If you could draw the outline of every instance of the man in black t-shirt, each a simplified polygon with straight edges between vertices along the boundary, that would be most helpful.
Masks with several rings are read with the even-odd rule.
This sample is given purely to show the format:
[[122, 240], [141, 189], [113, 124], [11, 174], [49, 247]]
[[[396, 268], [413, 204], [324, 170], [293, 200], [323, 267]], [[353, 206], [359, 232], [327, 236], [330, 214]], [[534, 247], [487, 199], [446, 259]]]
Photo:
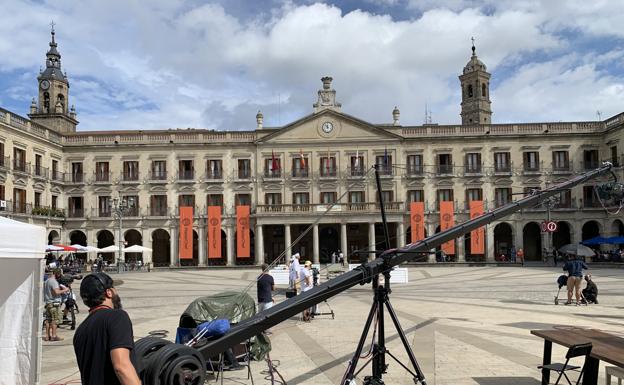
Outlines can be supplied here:
[[261, 266], [262, 270], [262, 274], [258, 277], [257, 282], [257, 296], [259, 308], [259, 312], [270, 308], [273, 306], [274, 302], [272, 295], [272, 291], [274, 290], [274, 280], [272, 276], [268, 273], [268, 266], [266, 263]]
[[130, 352], [134, 346], [132, 324], [127, 313], [121, 309], [121, 300], [116, 290], [113, 286], [113, 280], [106, 273], [98, 272], [86, 276], [82, 281], [80, 289], [80, 294], [83, 301], [89, 308], [89, 315], [76, 330], [73, 341], [77, 361], [83, 385], [140, 385], [141, 382], [130, 360]]

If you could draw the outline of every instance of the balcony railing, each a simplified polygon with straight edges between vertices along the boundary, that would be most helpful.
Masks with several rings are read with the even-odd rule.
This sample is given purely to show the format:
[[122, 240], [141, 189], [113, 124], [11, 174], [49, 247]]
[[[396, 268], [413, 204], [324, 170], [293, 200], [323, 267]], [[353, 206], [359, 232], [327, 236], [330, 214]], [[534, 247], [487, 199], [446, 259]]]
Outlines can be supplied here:
[[13, 171], [21, 172], [24, 173], [28, 173], [29, 171], [29, 164], [24, 162], [17, 162], [14, 158], [13, 163]]
[[92, 209], [92, 215], [93, 217], [102, 218], [110, 218], [113, 216], [112, 211], [110, 207], [102, 207], [98, 208]]
[[[274, 213], [290, 214], [289, 213], [299, 214], [308, 212], [313, 213], [326, 212], [329, 208], [329, 213], [352, 212], [378, 212], [379, 208], [379, 203], [375, 202], [357, 202], [353, 203], [320, 204], [277, 204], [269, 205], [265, 204], [256, 206], [257, 213], [265, 213], [269, 214]], [[402, 212], [404, 207], [404, 202], [386, 202], [384, 206], [387, 212]]]
[[68, 213], [68, 217], [71, 218], [84, 218], [84, 209], [80, 208], [69, 208]]
[[81, 173], [74, 172], [66, 174], [65, 173], [66, 182], [71, 183], [83, 183], [85, 182], [84, 173]]
[[494, 173], [499, 175], [504, 174], [511, 174], [512, 168], [511, 164], [509, 163], [500, 163], [494, 165]]
[[334, 167], [327, 168], [323, 167], [324, 168], [321, 168], [319, 173], [319, 177], [324, 178], [336, 178], [337, 174], [337, 169]]
[[164, 217], [168, 216], [168, 209], [165, 205], [165, 207], [160, 206], [156, 206], [154, 207], [148, 207], [147, 210], [148, 215], [154, 217]]
[[167, 179], [167, 171], [165, 170], [152, 170], [149, 172], [148, 179], [151, 181], [166, 181]]
[[291, 176], [294, 178], [309, 178], [309, 170], [306, 168], [302, 168], [304, 169], [292, 169], [291, 172]]
[[389, 177], [394, 175], [394, 168], [391, 166], [381, 164], [379, 165], [378, 166], [378, 171], [380, 176], [385, 177]]
[[211, 180], [222, 180], [223, 178], [223, 172], [220, 170], [207, 170], [205, 175], [206, 179]]
[[123, 182], [135, 182], [139, 181], [139, 173], [138, 171], [136, 172], [123, 172], [121, 176]]
[[177, 179], [179, 181], [194, 181], [194, 170], [180, 170], [179, 172], [178, 170]]
[[6, 169], [9, 167], [10, 161], [10, 157], [8, 156], [0, 156], [0, 169]]
[[440, 175], [452, 175], [453, 173], [453, 165], [447, 164], [441, 164], [437, 165], [437, 174]]
[[571, 163], [565, 163], [563, 164], [554, 164], [552, 165], [552, 169], [553, 173], [568, 173], [572, 172], [572, 168]]
[[53, 170], [52, 172], [51, 170], [51, 177], [52, 181], [62, 182], [64, 180], [64, 176], [63, 173], [57, 170]]
[[360, 178], [365, 176], [366, 174], [364, 167], [360, 166], [356, 167], [350, 167], [347, 169], [347, 173], [349, 177]]
[[252, 174], [250, 169], [237, 169], [236, 168], [234, 176], [235, 174], [237, 177], [237, 179], [242, 179], [244, 180], [251, 179], [252, 176], [250, 175]]
[[582, 163], [583, 165], [583, 169], [586, 170], [591, 170], [599, 168], [599, 162], [597, 161], [583, 161]]
[[98, 183], [107, 183], [111, 181], [111, 172], [95, 172], [95, 182]]
[[123, 210], [123, 216], [126, 217], [136, 217], [140, 216], [140, 211], [139, 207], [128, 207]]
[[482, 165], [480, 164], [476, 164], [478, 165], [466, 165], [464, 166], [464, 170], [465, 174], [469, 174], [474, 175], [482, 174]]
[[542, 163], [541, 161], [537, 163], [533, 162], [524, 162], [523, 165], [523, 173], [526, 174], [537, 174], [541, 173]]
[[582, 203], [582, 207], [585, 208], [601, 208], [602, 206], [598, 200], [599, 199], [593, 198], [595, 199], [584, 199]]
[[47, 179], [49, 175], [49, 169], [41, 166], [34, 166], [33, 169], [33, 176], [37, 178], [40, 178]]
[[424, 167], [423, 165], [415, 164], [408, 164], [407, 167], [406, 171], [406, 175], [409, 177], [420, 177], [424, 175]]
[[265, 170], [264, 173], [264, 178], [281, 178], [281, 170], [279, 169], [277, 170]]

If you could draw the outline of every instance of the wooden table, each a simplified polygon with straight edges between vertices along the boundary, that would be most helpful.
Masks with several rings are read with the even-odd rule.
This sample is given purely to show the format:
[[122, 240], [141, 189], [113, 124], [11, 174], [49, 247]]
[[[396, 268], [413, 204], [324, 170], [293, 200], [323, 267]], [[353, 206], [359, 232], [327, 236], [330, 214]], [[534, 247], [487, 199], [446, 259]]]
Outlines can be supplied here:
[[[543, 365], [551, 364], [552, 342], [568, 347], [577, 344], [592, 342], [592, 350], [590, 355], [587, 359], [583, 379], [583, 385], [597, 385], [599, 368], [599, 363], [601, 360], [612, 364], [619, 367], [624, 367], [624, 338], [619, 337], [599, 330], [568, 327], [555, 327], [554, 329], [544, 330], [532, 330], [531, 334], [544, 338], [544, 348]], [[542, 368], [542, 385], [548, 385], [550, 378], [550, 371]]]

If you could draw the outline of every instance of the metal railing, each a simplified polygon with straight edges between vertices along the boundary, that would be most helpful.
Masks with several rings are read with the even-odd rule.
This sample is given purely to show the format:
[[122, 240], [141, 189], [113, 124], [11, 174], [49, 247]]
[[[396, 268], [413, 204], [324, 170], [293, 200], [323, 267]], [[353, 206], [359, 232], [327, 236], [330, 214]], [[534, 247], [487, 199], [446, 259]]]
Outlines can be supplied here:
[[236, 169], [234, 170], [234, 174], [239, 180], [242, 179], [251, 179], [252, 177], [252, 173], [250, 169]]
[[0, 169], [8, 169], [10, 164], [10, 157], [8, 156], [0, 156]]
[[406, 170], [406, 175], [410, 177], [419, 177], [424, 175], [424, 165], [414, 164], [408, 164]]
[[466, 165], [464, 166], [464, 170], [465, 174], [482, 174], [482, 168], [483, 170], [482, 164], [477, 164], [475, 165]]
[[454, 165], [448, 164], [440, 164], [438, 165], [437, 166], [437, 170], [436, 170], [438, 175], [452, 175], [453, 173]]
[[347, 170], [347, 176], [350, 177], [360, 178], [366, 175], [366, 170], [363, 166], [359, 166], [357, 167], [348, 167]]
[[84, 218], [85, 216], [85, 210], [81, 208], [80, 209], [76, 208], [71, 208], [71, 206], [68, 210], [68, 218]]
[[165, 170], [151, 170], [148, 175], [148, 179], [151, 181], [166, 181], [167, 179], [167, 171]]
[[154, 217], [165, 217], [169, 215], [169, 211], [167, 206], [163, 207], [155, 206], [157, 207], [149, 206], [148, 205], [147, 211], [148, 215]]
[[499, 174], [510, 174], [512, 170], [512, 165], [509, 163], [505, 164], [495, 164], [494, 167], [494, 173]]
[[304, 168], [300, 169], [292, 169], [291, 172], [291, 176], [294, 178], [309, 178], [309, 172], [308, 168]]
[[65, 181], [68, 183], [84, 183], [85, 181], [84, 173], [77, 173], [71, 172], [73, 173], [69, 173], [65, 174]]
[[49, 169], [41, 166], [34, 166], [33, 169], [33, 176], [37, 178], [42, 178], [47, 179], [49, 176]]
[[64, 180], [64, 176], [63, 173], [57, 170], [56, 171], [52, 170], [54, 171], [51, 171], [51, 180], [61, 182]]
[[111, 180], [112, 173], [110, 172], [95, 172], [95, 177], [94, 181], [97, 183], [103, 183], [110, 182]]
[[523, 173], [528, 174], [540, 173], [542, 168], [542, 161], [538, 162], [523, 162]]
[[28, 173], [29, 173], [29, 167], [30, 167], [29, 163], [23, 162], [19, 162], [15, 159], [13, 159], [12, 170], [17, 172]]
[[92, 217], [101, 218], [110, 218], [113, 216], [111, 207], [99, 207], [101, 208], [96, 208], [92, 209]]
[[179, 181], [193, 181], [194, 179], [194, 170], [180, 170], [179, 172], [178, 170], [177, 179]]
[[[256, 212], [259, 213], [308, 213], [315, 214], [329, 210], [330, 213], [351, 212], [378, 212], [380, 206], [378, 202], [356, 202], [352, 203], [319, 204], [266, 204], [256, 205]], [[387, 212], [402, 212], [405, 206], [404, 202], [394, 201], [392, 202], [385, 202], [384, 206]]]
[[282, 176], [281, 169], [277, 169], [279, 170], [265, 170], [263, 176], [268, 179], [279, 178], [283, 177]]
[[221, 170], [206, 170], [206, 174], [205, 175], [206, 179], [211, 180], [222, 180], [223, 178], [223, 174]]
[[322, 166], [319, 172], [319, 177], [324, 178], [335, 178], [337, 175], [337, 169], [334, 167], [327, 168]]
[[121, 178], [123, 182], [135, 182], [139, 181], [140, 174], [137, 170], [136, 172], [122, 172], [121, 174]]

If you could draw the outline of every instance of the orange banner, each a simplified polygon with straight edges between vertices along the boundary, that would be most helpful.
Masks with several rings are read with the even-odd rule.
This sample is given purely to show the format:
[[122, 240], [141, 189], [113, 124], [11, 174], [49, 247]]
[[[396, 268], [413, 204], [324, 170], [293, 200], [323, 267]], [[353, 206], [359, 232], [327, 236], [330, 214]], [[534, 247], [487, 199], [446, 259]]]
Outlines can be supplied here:
[[221, 206], [208, 206], [208, 227], [207, 225], [208, 232], [207, 236], [208, 242], [208, 258], [210, 259], [214, 258], [217, 259], [222, 257], [221, 234]]
[[[448, 229], [454, 225], [454, 205], [453, 201], [440, 201], [440, 232]], [[448, 255], [455, 254], [455, 240], [450, 240], [452, 241], [447, 242], [442, 245], [442, 251]]]
[[251, 258], [250, 247], [250, 231], [249, 222], [250, 210], [250, 206], [245, 205], [241, 205], [236, 207], [237, 222], [237, 232], [236, 236], [237, 242], [237, 258]]
[[179, 259], [193, 259], [193, 207], [188, 207], [184, 206], [180, 208], [179, 240]]
[[411, 244], [421, 240], [425, 238], [424, 223], [424, 202], [411, 202], [410, 207], [411, 229]]
[[[479, 227], [478, 229], [471, 231], [470, 236], [470, 240], [471, 254], [485, 254], [485, 243], [484, 245], [485, 236], [484, 227]], [[484, 208], [483, 201], [469, 201], [470, 220], [480, 216], [484, 214]]]

